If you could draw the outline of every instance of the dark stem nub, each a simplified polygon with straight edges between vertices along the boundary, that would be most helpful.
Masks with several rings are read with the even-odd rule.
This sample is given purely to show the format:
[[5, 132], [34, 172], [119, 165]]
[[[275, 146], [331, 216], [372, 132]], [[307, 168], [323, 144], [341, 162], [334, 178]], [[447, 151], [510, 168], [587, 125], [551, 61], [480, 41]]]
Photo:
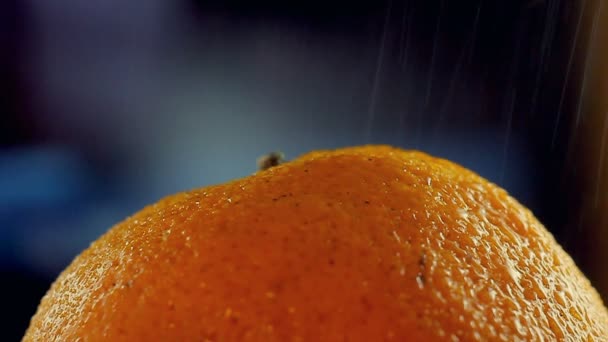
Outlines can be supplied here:
[[266, 170], [270, 168], [278, 165], [284, 162], [285, 161], [285, 157], [283, 153], [281, 152], [272, 152], [270, 153], [260, 157], [257, 161], [258, 169], [261, 171]]

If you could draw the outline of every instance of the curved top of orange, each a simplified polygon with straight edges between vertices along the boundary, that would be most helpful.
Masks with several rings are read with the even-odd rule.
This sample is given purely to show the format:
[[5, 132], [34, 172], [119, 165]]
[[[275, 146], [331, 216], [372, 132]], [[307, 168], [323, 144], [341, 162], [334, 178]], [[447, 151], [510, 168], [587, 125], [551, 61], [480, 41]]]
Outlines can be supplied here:
[[367, 146], [309, 153], [296, 160], [232, 182], [170, 196], [118, 224], [89, 247], [60, 275], [40, 304], [23, 341], [217, 341], [308, 341], [312, 340], [393, 341], [557, 340], [604, 340], [608, 334], [608, 313], [595, 290], [569, 257], [531, 213], [501, 189], [458, 165], [417, 152], [408, 152], [384, 146]]

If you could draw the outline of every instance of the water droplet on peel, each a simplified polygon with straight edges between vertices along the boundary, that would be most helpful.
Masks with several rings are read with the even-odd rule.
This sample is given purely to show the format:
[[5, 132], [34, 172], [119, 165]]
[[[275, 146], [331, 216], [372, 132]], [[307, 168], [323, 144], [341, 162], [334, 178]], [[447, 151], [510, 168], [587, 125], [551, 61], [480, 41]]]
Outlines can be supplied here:
[[401, 244], [401, 240], [399, 236], [396, 231], [392, 231], [393, 235], [399, 244], [400, 242]]
[[510, 260], [506, 263], [506, 267], [509, 274], [516, 284], [519, 284], [519, 281], [521, 277], [521, 274], [515, 267]]
[[423, 277], [420, 273], [416, 278], [416, 282], [417, 282], [419, 288], [422, 289], [424, 288], [424, 282]]
[[460, 215], [460, 217], [466, 220], [469, 218], [469, 215], [467, 210], [460, 208], [457, 210], [459, 215]]

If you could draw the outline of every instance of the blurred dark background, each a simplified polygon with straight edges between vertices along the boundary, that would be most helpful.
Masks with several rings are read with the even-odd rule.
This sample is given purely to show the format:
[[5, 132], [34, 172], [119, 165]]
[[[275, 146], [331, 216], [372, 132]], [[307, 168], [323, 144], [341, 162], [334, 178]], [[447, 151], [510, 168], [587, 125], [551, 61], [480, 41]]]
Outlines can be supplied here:
[[603, 176], [606, 129], [590, 134], [586, 128], [603, 127], [605, 113], [586, 95], [598, 86], [602, 58], [593, 58], [605, 20], [600, 1], [519, 0], [297, 1], [276, 2], [168, 0], [90, 2], [77, 0], [0, 1], [0, 273], [6, 317], [2, 322], [2, 340], [19, 340], [43, 293], [72, 258], [116, 222], [167, 194], [242, 177], [254, 171], [257, 156], [279, 149], [291, 158], [310, 150], [371, 143], [384, 143], [423, 151], [457, 161], [506, 189], [536, 213], [607, 299], [608, 285], [603, 269], [607, 256], [608, 223], [600, 213], [608, 211]]

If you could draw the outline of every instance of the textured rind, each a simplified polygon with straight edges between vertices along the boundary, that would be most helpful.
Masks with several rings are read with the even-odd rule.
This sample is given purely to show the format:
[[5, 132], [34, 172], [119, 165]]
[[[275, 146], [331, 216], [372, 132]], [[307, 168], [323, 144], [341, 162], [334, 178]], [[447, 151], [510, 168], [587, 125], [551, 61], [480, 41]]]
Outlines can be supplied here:
[[594, 288], [537, 219], [504, 191], [456, 164], [417, 152], [406, 152], [381, 145], [310, 153], [294, 161], [230, 183], [174, 195], [148, 207], [111, 229], [73, 261], [44, 296], [23, 341], [163, 341], [288, 340], [433, 341], [608, 341], [608, 314]]

